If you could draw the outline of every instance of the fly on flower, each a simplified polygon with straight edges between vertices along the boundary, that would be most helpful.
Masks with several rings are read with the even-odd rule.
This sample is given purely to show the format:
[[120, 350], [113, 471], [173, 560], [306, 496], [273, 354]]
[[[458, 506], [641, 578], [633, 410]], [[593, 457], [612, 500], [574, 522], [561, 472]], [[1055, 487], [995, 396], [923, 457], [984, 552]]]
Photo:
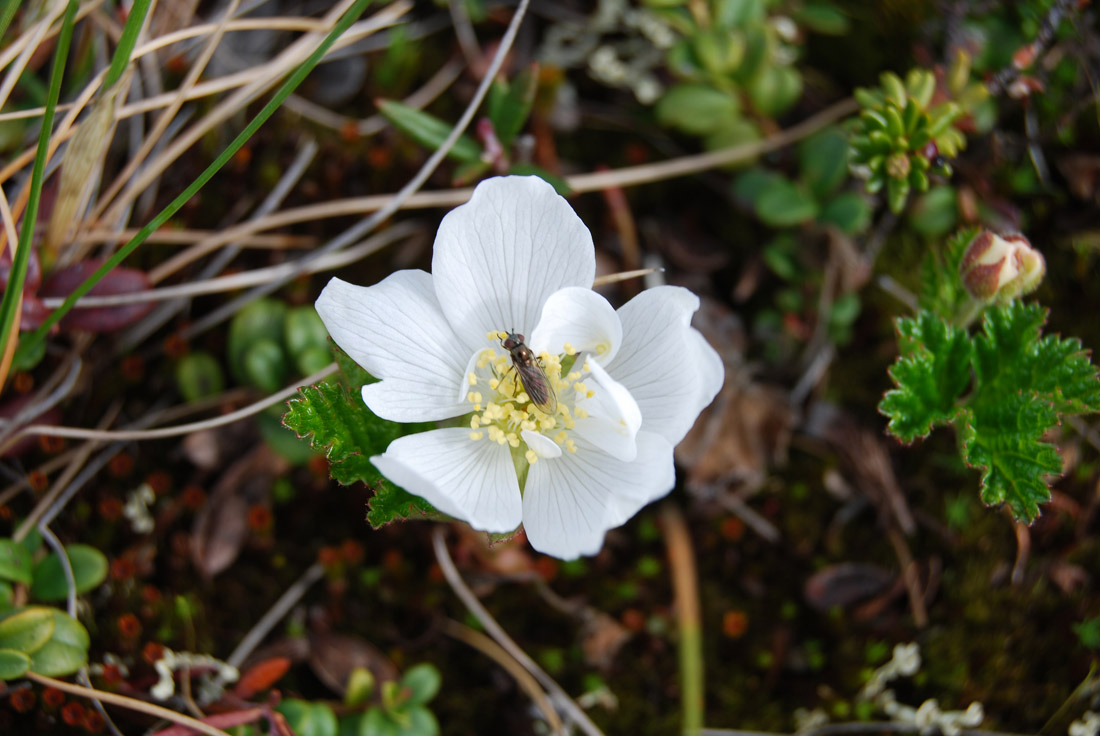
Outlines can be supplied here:
[[513, 332], [506, 332], [501, 339], [501, 346], [509, 352], [512, 362], [512, 366], [519, 378], [521, 385], [533, 404], [546, 415], [553, 415], [557, 409], [557, 397], [553, 387], [541, 363], [526, 344], [524, 335]]

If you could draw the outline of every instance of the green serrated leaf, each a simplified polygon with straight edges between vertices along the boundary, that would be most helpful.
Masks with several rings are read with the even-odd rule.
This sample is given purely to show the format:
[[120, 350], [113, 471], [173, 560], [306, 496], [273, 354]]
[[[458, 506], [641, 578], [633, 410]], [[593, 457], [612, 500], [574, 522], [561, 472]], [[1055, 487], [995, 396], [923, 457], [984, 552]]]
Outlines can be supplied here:
[[[978, 232], [978, 228], [964, 228], [948, 239], [941, 249], [930, 248], [922, 266], [921, 275], [921, 288], [918, 298], [918, 304], [921, 309], [936, 313], [955, 323], [955, 318], [969, 303], [971, 299], [965, 290], [959, 274], [961, 259], [967, 245]], [[939, 190], [935, 190], [925, 198], [930, 198]]]
[[[400, 424], [383, 420], [374, 415], [363, 403], [357, 386], [351, 391], [339, 384], [321, 384], [299, 389], [299, 395], [288, 402], [289, 409], [283, 419], [283, 424], [303, 438], [308, 438], [314, 449], [325, 453], [331, 463], [330, 472], [334, 479], [345, 485], [361, 481], [374, 487], [375, 493], [369, 504], [368, 521], [376, 528], [398, 519], [423, 518], [444, 518], [428, 502], [389, 483], [370, 462], [370, 457], [383, 452], [393, 440], [410, 433], [429, 430], [435, 426], [430, 423]], [[338, 353], [337, 360], [344, 366]], [[354, 375], [354, 369], [346, 367]]]
[[1039, 335], [1048, 313], [1041, 305], [1016, 302], [992, 306], [984, 313], [983, 332], [974, 339], [974, 366], [978, 389], [969, 409], [967, 425], [963, 433], [964, 457], [968, 464], [982, 469], [982, 498], [987, 504], [1007, 503], [1017, 520], [1031, 522], [1039, 513], [1038, 504], [1050, 499], [1048, 479], [1062, 473], [1062, 462], [1054, 447], [1041, 438], [1058, 423], [1060, 413], [1082, 413], [1100, 410], [1100, 378], [1078, 340]]
[[1039, 515], [1039, 504], [1049, 501], [1050, 493], [1047, 479], [1062, 474], [1062, 463], [1055, 447], [1040, 440], [1046, 430], [1057, 422], [1057, 415], [1051, 406], [1018, 395], [1005, 397], [1004, 401], [985, 404], [980, 411], [967, 412], [961, 417], [963, 456], [969, 466], [981, 469], [981, 500], [988, 505], [1006, 503], [1016, 519], [1030, 523]]
[[899, 336], [899, 357], [888, 372], [898, 387], [886, 393], [879, 405], [879, 411], [891, 418], [887, 430], [903, 441], [910, 442], [929, 433], [934, 425], [949, 423], [956, 416], [958, 399], [969, 383], [972, 346], [966, 331], [950, 325], [931, 312], [921, 311], [916, 318], [899, 318], [897, 325]]
[[[421, 145], [433, 151], [437, 150], [451, 133], [452, 125], [418, 109], [410, 107], [400, 102], [391, 100], [379, 100], [378, 104], [379, 112], [397, 128], [411, 137]], [[448, 152], [448, 156], [457, 160], [468, 163], [480, 160], [483, 149], [472, 139], [462, 134]]]
[[386, 481], [384, 481], [375, 488], [375, 492], [368, 504], [367, 520], [374, 529], [378, 529], [394, 521], [417, 520], [446, 520], [450, 518], [437, 510], [426, 500]]
[[344, 385], [354, 391], [359, 391], [365, 385], [374, 383], [378, 380], [355, 362], [349, 355], [333, 342], [330, 337], [329, 342], [333, 355], [342, 375]]
[[[108, 567], [107, 558], [97, 549], [87, 545], [75, 544], [64, 547], [72, 569], [77, 594], [82, 594], [95, 588], [106, 578]], [[35, 567], [31, 589], [32, 596], [41, 601], [57, 601], [66, 598], [68, 594], [68, 587], [62, 562], [56, 553], [51, 553]]]
[[314, 449], [324, 452], [332, 464], [332, 476], [341, 483], [348, 484], [358, 481], [370, 483], [380, 480], [381, 476], [369, 462], [369, 457], [384, 452], [390, 442], [412, 429], [420, 432], [432, 425], [402, 425], [377, 418], [363, 403], [358, 391], [351, 393], [340, 384], [319, 384], [299, 389], [299, 395], [288, 402], [289, 409], [283, 419], [284, 425], [304, 438], [308, 436]]

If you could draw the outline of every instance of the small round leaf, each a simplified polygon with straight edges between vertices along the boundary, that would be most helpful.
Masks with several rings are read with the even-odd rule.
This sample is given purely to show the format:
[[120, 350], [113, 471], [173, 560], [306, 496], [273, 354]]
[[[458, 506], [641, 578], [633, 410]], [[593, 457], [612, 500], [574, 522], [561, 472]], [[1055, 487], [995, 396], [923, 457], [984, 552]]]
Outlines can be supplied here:
[[776, 179], [760, 195], [756, 203], [757, 214], [764, 223], [772, 227], [789, 227], [809, 221], [816, 217], [818, 210], [817, 202], [807, 193], [786, 179]]
[[[105, 579], [108, 571], [108, 560], [98, 549], [87, 545], [75, 544], [67, 546], [65, 550], [71, 565], [77, 594], [82, 594], [95, 588]], [[56, 553], [51, 553], [35, 567], [31, 589], [31, 593], [36, 599], [44, 601], [56, 601], [65, 599], [68, 593], [68, 586], [62, 561]]]
[[0, 649], [0, 681], [7, 681], [20, 677], [30, 669], [31, 663], [30, 657], [24, 652], [12, 649]]
[[438, 693], [441, 683], [441, 676], [438, 670], [434, 666], [424, 663], [415, 666], [406, 671], [400, 683], [411, 691], [407, 702], [412, 705], [422, 705], [428, 702]]
[[55, 622], [51, 609], [41, 607], [25, 608], [0, 621], [0, 648], [15, 649], [29, 654], [39, 649], [49, 641], [55, 630]]
[[60, 641], [52, 640], [31, 654], [31, 671], [47, 677], [59, 677], [69, 675], [76, 672], [87, 663], [88, 657], [87, 649]]
[[0, 578], [30, 585], [32, 578], [32, 563], [30, 554], [25, 546], [9, 539], [0, 539]]

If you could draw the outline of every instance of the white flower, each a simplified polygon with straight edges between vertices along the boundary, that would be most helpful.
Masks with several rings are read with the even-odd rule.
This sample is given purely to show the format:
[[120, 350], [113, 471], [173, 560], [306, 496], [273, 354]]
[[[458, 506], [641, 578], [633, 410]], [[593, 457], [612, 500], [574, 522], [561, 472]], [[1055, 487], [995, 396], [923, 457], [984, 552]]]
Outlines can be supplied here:
[[[336, 343], [380, 381], [362, 388], [363, 401], [380, 418], [401, 422], [453, 420], [441, 428], [399, 438], [371, 461], [387, 478], [478, 530], [505, 534], [522, 524], [534, 549], [566, 559], [599, 551], [606, 531], [625, 522], [647, 503], [670, 492], [674, 484], [673, 449], [723, 384], [721, 358], [688, 323], [699, 299], [683, 288], [666, 286], [645, 291], [617, 311], [592, 289], [596, 259], [590, 233], [563, 198], [540, 178], [511, 176], [481, 182], [469, 201], [444, 217], [435, 240], [431, 275], [419, 270], [398, 271], [372, 287], [358, 287], [333, 278], [317, 300], [316, 308]], [[540, 375], [553, 387], [557, 405], [532, 403], [503, 343], [504, 333], [518, 333], [538, 358]]]

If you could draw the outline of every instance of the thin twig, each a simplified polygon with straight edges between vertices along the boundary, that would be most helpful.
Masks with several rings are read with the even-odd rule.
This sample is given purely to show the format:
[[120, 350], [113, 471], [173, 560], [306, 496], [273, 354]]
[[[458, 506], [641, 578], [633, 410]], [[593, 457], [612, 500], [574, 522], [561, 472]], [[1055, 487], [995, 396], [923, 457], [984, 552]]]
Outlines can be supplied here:
[[[692, 155], [656, 163], [565, 177], [573, 192], [584, 193], [615, 186], [635, 186], [703, 172], [713, 168], [751, 159], [801, 140], [838, 119], [852, 113], [857, 107], [853, 100], [845, 100], [767, 139], [704, 154]], [[316, 220], [368, 214], [387, 208], [387, 217], [395, 210], [450, 208], [466, 202], [472, 194], [473, 188], [417, 192], [403, 197], [399, 193], [341, 199], [295, 208], [289, 208], [256, 221], [243, 223], [227, 228], [201, 244], [173, 257], [173, 271], [215, 250], [226, 244], [265, 231]], [[346, 233], [337, 240], [326, 244], [325, 249], [339, 241], [342, 247], [354, 241]], [[355, 237], [361, 236], [365, 231], [355, 230]]]
[[324, 567], [319, 563], [315, 563], [292, 584], [241, 640], [226, 660], [227, 665], [238, 668], [259, 644], [316, 582], [324, 576]]
[[509, 636], [491, 615], [465, 583], [456, 568], [444, 542], [444, 527], [438, 525], [433, 532], [433, 548], [438, 562], [445, 578], [466, 607], [493, 639], [530, 673], [555, 699], [555, 703], [565, 710], [570, 719], [589, 736], [604, 736], [600, 730], [588, 716], [546, 672], [524, 651]]
[[304, 385], [316, 383], [339, 370], [336, 363], [330, 363], [327, 367], [305, 378], [262, 400], [225, 415], [201, 421], [180, 425], [150, 429], [120, 430], [92, 430], [74, 427], [47, 425], [31, 425], [22, 429], [18, 435], [28, 434], [110, 441], [131, 440], [148, 440], [179, 436], [232, 423], [256, 414], [292, 396]]
[[555, 734], [566, 734], [559, 716], [535, 678], [529, 673], [502, 647], [487, 636], [451, 619], [443, 619], [444, 633], [477, 649], [492, 659], [510, 674], [528, 695], [539, 709]]
[[97, 700], [170, 721], [210, 736], [230, 736], [225, 732], [196, 719], [172, 710], [136, 699], [92, 688], [79, 686], [67, 682], [29, 672], [23, 676], [46, 687], [50, 687], [80, 697]]

